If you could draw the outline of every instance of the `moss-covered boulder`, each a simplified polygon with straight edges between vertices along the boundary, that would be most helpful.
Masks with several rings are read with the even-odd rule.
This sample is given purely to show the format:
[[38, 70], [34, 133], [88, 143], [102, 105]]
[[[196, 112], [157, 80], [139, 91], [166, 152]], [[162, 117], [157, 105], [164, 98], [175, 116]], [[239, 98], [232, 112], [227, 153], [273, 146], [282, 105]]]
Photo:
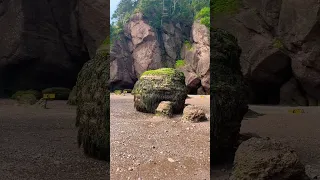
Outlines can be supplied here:
[[180, 113], [183, 111], [185, 100], [187, 97], [187, 89], [185, 83], [185, 78], [183, 73], [179, 71], [172, 68], [161, 68], [161, 69], [145, 71], [136, 83], [132, 92], [134, 96], [134, 105], [137, 111], [149, 113], [155, 113], [155, 111], [161, 101], [172, 101], [172, 107], [173, 113]]
[[41, 92], [40, 92], [36, 90], [26, 90], [24, 91], [18, 91], [11, 96], [12, 99], [18, 100], [22, 95], [29, 94], [33, 95], [37, 98], [35, 99], [40, 99], [41, 97]]
[[73, 88], [69, 95], [67, 104], [70, 105], [76, 105], [77, 104], [76, 99], [76, 86], [74, 87]]
[[17, 100], [19, 104], [28, 105], [34, 105], [37, 101], [37, 99], [35, 95], [31, 94], [22, 94]]
[[53, 88], [49, 88], [42, 90], [42, 94], [55, 94], [55, 100], [68, 100], [70, 92], [71, 92], [71, 90], [67, 88], [59, 87], [51, 87]]
[[78, 141], [79, 147], [82, 145], [86, 155], [103, 160], [110, 161], [109, 154], [110, 154], [109, 125], [110, 112], [109, 105], [109, 88], [108, 84], [109, 76], [109, 51], [106, 45], [105, 48], [100, 48], [97, 52], [96, 56], [85, 64], [79, 74], [76, 85], [77, 106], [76, 126], [79, 127], [78, 134]]
[[239, 135], [242, 120], [248, 109], [248, 100], [247, 87], [244, 81], [239, 60], [241, 52], [241, 50], [237, 43], [236, 38], [224, 30], [218, 29], [213, 29], [211, 32], [211, 68], [211, 95], [210, 99], [211, 103], [210, 109], [213, 120], [211, 124], [212, 141], [211, 150], [212, 157], [211, 162], [213, 164], [228, 160], [233, 158]]

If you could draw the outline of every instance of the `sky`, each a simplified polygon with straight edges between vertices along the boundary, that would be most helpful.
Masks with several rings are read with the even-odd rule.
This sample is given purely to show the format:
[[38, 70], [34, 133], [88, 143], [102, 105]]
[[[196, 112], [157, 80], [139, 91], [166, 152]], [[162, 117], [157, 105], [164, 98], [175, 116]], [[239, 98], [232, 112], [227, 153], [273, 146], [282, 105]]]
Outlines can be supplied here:
[[121, 0], [109, 0], [111, 1], [110, 4], [110, 22], [112, 22], [111, 18], [113, 14], [116, 9], [118, 4], [119, 4]]

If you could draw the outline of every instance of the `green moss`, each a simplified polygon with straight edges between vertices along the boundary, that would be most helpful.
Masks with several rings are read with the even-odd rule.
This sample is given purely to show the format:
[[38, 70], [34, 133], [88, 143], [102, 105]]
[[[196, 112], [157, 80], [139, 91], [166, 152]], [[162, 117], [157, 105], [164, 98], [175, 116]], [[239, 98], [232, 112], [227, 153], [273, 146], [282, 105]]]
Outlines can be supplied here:
[[175, 68], [179, 68], [184, 66], [185, 64], [185, 60], [177, 60], [175, 64]]
[[185, 41], [184, 44], [186, 46], [187, 50], [192, 50], [193, 49], [192, 45], [189, 41]]
[[215, 0], [211, 2], [211, 7], [213, 10], [213, 15], [222, 14], [236, 14], [240, 7], [240, 0]]
[[173, 75], [178, 72], [175, 69], [171, 68], [160, 68], [162, 69], [151, 70], [145, 71], [141, 76], [156, 75]]
[[116, 90], [115, 89], [114, 94], [118, 95], [122, 94], [122, 91], [120, 90]]
[[273, 42], [273, 47], [280, 49], [283, 49], [284, 48], [284, 44], [282, 43], [280, 39], [276, 38], [275, 38]]

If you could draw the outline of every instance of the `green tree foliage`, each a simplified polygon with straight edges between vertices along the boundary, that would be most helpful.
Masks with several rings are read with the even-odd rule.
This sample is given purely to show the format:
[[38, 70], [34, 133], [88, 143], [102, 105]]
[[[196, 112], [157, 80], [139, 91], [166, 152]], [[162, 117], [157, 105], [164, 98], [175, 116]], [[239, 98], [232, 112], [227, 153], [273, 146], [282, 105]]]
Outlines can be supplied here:
[[205, 7], [203, 8], [197, 13], [196, 18], [197, 19], [199, 19], [201, 24], [203, 24], [207, 27], [209, 28], [210, 26], [210, 9], [209, 7]]
[[213, 12], [213, 15], [224, 14], [233, 14], [237, 12], [240, 6], [240, 1], [238, 0], [213, 0], [215, 1], [211, 1], [211, 8]]
[[[196, 14], [200, 11], [205, 7], [210, 11], [209, 4], [210, 6], [210, 0], [121, 0], [115, 12], [112, 17], [116, 22], [111, 24], [111, 28], [110, 30], [112, 39], [111, 44], [115, 39], [119, 33], [123, 32], [124, 25], [127, 23], [133, 13], [137, 12], [141, 12], [148, 21], [151, 26], [157, 30], [162, 30], [161, 22], [168, 22], [168, 21], [176, 23], [178, 22], [187, 25], [191, 25]], [[208, 24], [209, 19], [205, 16], [201, 17], [200, 21], [204, 24]], [[167, 8], [167, 16], [163, 16], [163, 7]]]

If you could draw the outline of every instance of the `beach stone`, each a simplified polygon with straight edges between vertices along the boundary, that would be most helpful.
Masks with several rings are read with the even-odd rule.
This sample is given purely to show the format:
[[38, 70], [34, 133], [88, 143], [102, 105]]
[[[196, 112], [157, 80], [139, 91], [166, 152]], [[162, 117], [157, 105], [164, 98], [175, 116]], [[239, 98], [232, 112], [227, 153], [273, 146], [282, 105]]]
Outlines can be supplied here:
[[230, 180], [240, 180], [244, 179], [253, 180], [268, 180], [272, 179], [291, 180], [305, 180], [309, 179], [305, 172], [305, 167], [300, 161], [295, 151], [291, 148], [275, 140], [267, 138], [259, 138], [253, 137], [246, 141], [241, 144], [236, 152], [234, 163], [234, 168]]
[[203, 109], [199, 107], [193, 105], [189, 105], [184, 108], [182, 120], [184, 121], [195, 122], [193, 123], [197, 122], [206, 121], [207, 119], [207, 118]]
[[156, 110], [156, 115], [161, 116], [168, 117], [172, 117], [173, 113], [172, 112], [172, 102], [168, 101], [161, 101]]

